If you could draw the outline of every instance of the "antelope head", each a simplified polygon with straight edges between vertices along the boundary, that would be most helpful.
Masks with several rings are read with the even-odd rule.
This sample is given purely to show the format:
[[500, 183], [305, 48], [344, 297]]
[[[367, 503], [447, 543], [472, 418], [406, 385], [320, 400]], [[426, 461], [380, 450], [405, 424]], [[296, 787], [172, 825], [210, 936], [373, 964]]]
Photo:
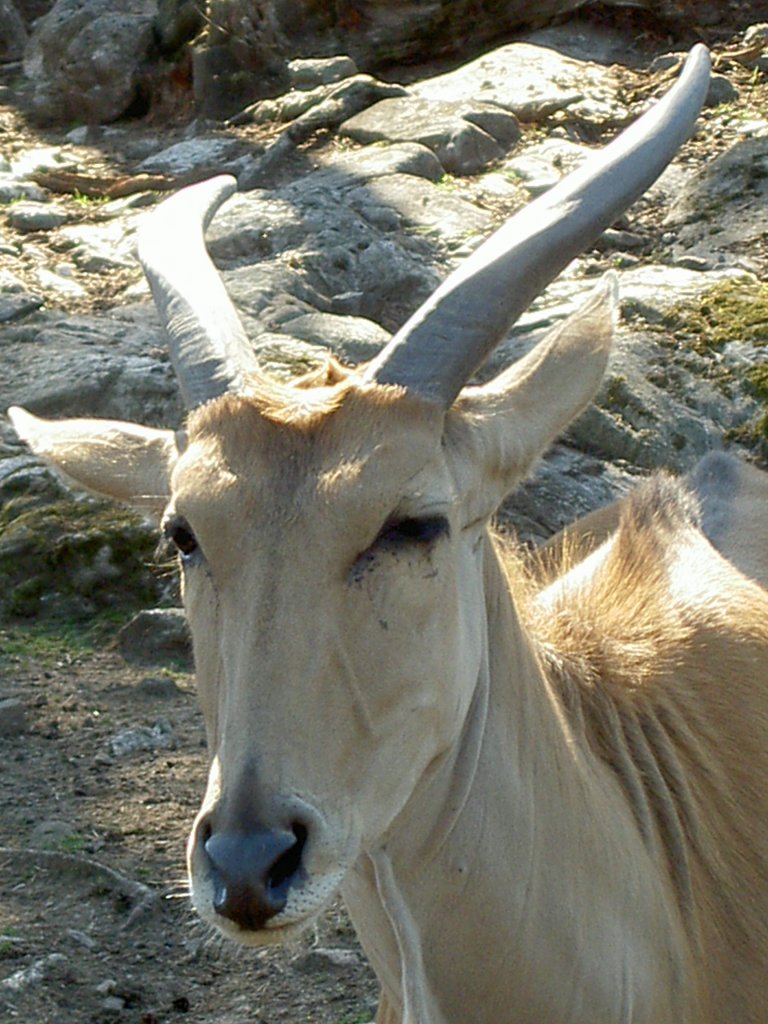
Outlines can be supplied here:
[[[11, 412], [18, 433], [70, 478], [97, 492], [160, 511], [164, 533], [178, 550], [211, 759], [207, 792], [189, 839], [188, 858], [194, 903], [204, 917], [244, 944], [279, 941], [305, 925], [323, 909], [362, 854], [388, 843], [406, 811], [454, 758], [477, 687], [492, 669], [485, 584], [488, 522], [503, 497], [594, 395], [601, 381], [611, 343], [616, 302], [614, 281], [601, 283], [582, 308], [523, 359], [483, 387], [466, 384], [530, 301], [652, 183], [691, 132], [708, 84], [708, 54], [698, 47], [668, 95], [591, 161], [511, 219], [444, 282], [369, 365], [288, 386], [271, 381], [256, 362], [240, 321], [205, 250], [203, 231], [236, 184], [225, 176], [185, 189], [150, 215], [138, 247], [169, 341], [171, 355], [189, 413], [184, 434], [97, 420], [42, 421], [19, 409]], [[510, 686], [524, 665], [509, 665]]]

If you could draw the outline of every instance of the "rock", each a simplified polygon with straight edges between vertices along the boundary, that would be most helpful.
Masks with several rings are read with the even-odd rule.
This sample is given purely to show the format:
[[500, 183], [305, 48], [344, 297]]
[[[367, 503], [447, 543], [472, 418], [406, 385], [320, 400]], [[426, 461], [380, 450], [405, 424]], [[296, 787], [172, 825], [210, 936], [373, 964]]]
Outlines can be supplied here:
[[37, 848], [48, 849], [60, 848], [65, 840], [73, 836], [76, 831], [70, 822], [59, 819], [47, 819], [34, 826], [31, 835], [32, 845]]
[[110, 317], [44, 316], [30, 328], [12, 325], [3, 329], [1, 341], [5, 373], [0, 378], [0, 409], [18, 403], [41, 415], [90, 415], [121, 419], [142, 419], [156, 425], [180, 422], [180, 403], [177, 389], [165, 351], [159, 348], [162, 339], [148, 307], [143, 314], [132, 315], [130, 310], [117, 311]]
[[38, 202], [44, 202], [47, 197], [45, 191], [33, 183], [20, 180], [15, 173], [0, 172], [0, 204], [9, 204], [21, 200], [28, 200]]
[[26, 710], [23, 702], [16, 698], [0, 699], [0, 736], [9, 737], [18, 736], [26, 732], [27, 728]]
[[250, 106], [231, 120], [235, 124], [253, 123], [257, 124], [295, 122], [290, 131], [294, 142], [299, 142], [312, 131], [336, 126], [360, 111], [383, 99], [407, 95], [407, 90], [398, 84], [382, 82], [368, 75], [358, 74], [337, 82], [306, 89], [294, 89], [274, 99], [263, 100]]
[[191, 139], [177, 143], [143, 160], [139, 167], [139, 172], [151, 174], [166, 174], [170, 176], [185, 176], [193, 173], [203, 175], [207, 173], [212, 176], [219, 173], [235, 173], [239, 170], [238, 160], [244, 151], [242, 145], [237, 139], [227, 138], [210, 138], [206, 139]]
[[[46, 171], [65, 170], [72, 166], [72, 157], [67, 153], [66, 148], [55, 146], [35, 146], [30, 149], [24, 148], [14, 154], [11, 164], [11, 172], [18, 177], [24, 177], [39, 171]], [[43, 192], [43, 200], [48, 198], [47, 193]]]
[[0, 323], [7, 323], [22, 318], [40, 307], [44, 301], [41, 296], [28, 293], [18, 294], [7, 294], [0, 292]]
[[60, 968], [66, 965], [67, 959], [63, 954], [52, 953], [35, 961], [31, 964], [14, 972], [0, 982], [0, 988], [12, 993], [21, 993], [38, 985], [45, 983], [48, 978]]
[[13, 495], [13, 475], [1, 485], [9, 496], [0, 509], [0, 574], [4, 582], [0, 595], [0, 613], [23, 617], [42, 616], [82, 620], [118, 602], [124, 607], [137, 606], [160, 598], [163, 589], [148, 568], [156, 546], [156, 534], [133, 513], [90, 499], [61, 498], [56, 501], [42, 501], [44, 492], [32, 497], [25, 493]]
[[586, 454], [564, 444], [559, 444], [544, 456], [532, 477], [525, 481], [505, 502], [500, 512], [500, 521], [513, 527], [518, 537], [526, 543], [540, 543], [579, 517], [618, 498], [632, 486], [634, 478], [626, 468], [607, 464], [595, 455]]
[[709, 88], [706, 99], [705, 106], [710, 107], [716, 107], [725, 104], [736, 102], [740, 96], [735, 86], [731, 83], [727, 77], [721, 74], [713, 74], [710, 80]]
[[161, 677], [154, 676], [143, 678], [138, 684], [136, 688], [137, 692], [142, 696], [154, 699], [169, 699], [179, 695], [181, 691], [173, 679], [169, 677]]
[[[325, 171], [347, 179], [346, 184], [350, 184], [348, 178], [354, 178], [356, 182], [382, 176], [386, 174], [409, 174], [436, 182], [443, 176], [444, 170], [434, 153], [426, 146], [416, 143], [405, 142], [390, 144], [385, 146], [375, 145], [364, 146], [351, 152], [334, 152], [322, 161]], [[316, 171], [315, 176], [324, 172]]]
[[710, 162], [692, 178], [677, 197], [664, 221], [664, 226], [673, 235], [672, 250], [675, 257], [694, 256], [707, 260], [714, 265], [741, 262], [744, 251], [750, 250], [755, 270], [764, 272], [768, 267], [768, 256], [758, 243], [768, 232], [768, 129], [759, 137], [740, 140], [727, 151]]
[[160, 719], [150, 727], [139, 726], [122, 731], [109, 738], [109, 748], [113, 757], [121, 758], [140, 751], [152, 751], [175, 748], [176, 742], [173, 727], [166, 719]]
[[73, 280], [65, 265], [53, 271], [42, 268], [38, 268], [36, 275], [41, 287], [63, 297], [72, 298], [84, 298], [87, 294], [86, 289]]
[[350, 315], [338, 315], [331, 313], [306, 313], [286, 321], [284, 328], [291, 336], [328, 349], [347, 363], [354, 364], [367, 361], [377, 354], [390, 337], [390, 334], [377, 324], [364, 318]]
[[316, 947], [298, 958], [295, 965], [296, 969], [302, 973], [313, 974], [324, 974], [330, 971], [336, 973], [342, 973], [360, 965], [361, 961], [359, 954], [355, 951], [350, 949]]
[[122, 1013], [126, 1006], [125, 1000], [118, 996], [109, 996], [103, 1000], [101, 1006], [102, 1012], [110, 1016], [117, 1016]]
[[434, 152], [446, 172], [454, 174], [475, 174], [499, 159], [520, 138], [516, 119], [501, 108], [487, 103], [472, 103], [423, 99], [418, 97], [395, 97], [383, 100], [342, 124], [340, 134], [362, 143], [387, 142], [415, 142], [428, 147]]
[[522, 121], [539, 121], [559, 110], [567, 108], [581, 119], [602, 124], [621, 123], [627, 118], [628, 110], [617, 98], [620, 94], [618, 79], [611, 70], [588, 62], [575, 60], [547, 48], [526, 43], [510, 43], [483, 55], [451, 72], [421, 81], [411, 87], [411, 92], [424, 99], [453, 102], [482, 101], [492, 103], [512, 112]]
[[12, 62], [20, 60], [23, 56], [27, 40], [26, 28], [23, 20], [12, 0], [0, 0], [0, 62]]
[[132, 663], [144, 664], [177, 661], [187, 664], [191, 661], [191, 646], [188, 627], [182, 609], [153, 609], [139, 612], [118, 632], [118, 641], [120, 652], [126, 660]]
[[92, 224], [75, 224], [62, 227], [60, 234], [62, 244], [66, 246], [68, 257], [81, 269], [91, 273], [136, 268], [136, 261], [133, 232], [133, 222], [138, 214], [134, 214], [123, 219]]
[[291, 87], [297, 89], [309, 89], [322, 85], [334, 83], [357, 74], [359, 70], [352, 58], [341, 55], [335, 57], [307, 59], [294, 59], [289, 61], [287, 67]]
[[81, 930], [73, 928], [67, 928], [65, 934], [71, 939], [79, 945], [90, 951], [95, 951], [98, 947], [98, 942], [85, 932]]
[[204, 16], [197, 0], [158, 0], [158, 9], [154, 24], [154, 29], [159, 46], [164, 53], [173, 54], [185, 43], [194, 37], [204, 25]]
[[502, 173], [513, 176], [520, 180], [530, 195], [535, 196], [541, 194], [558, 183], [563, 176], [582, 164], [593, 152], [590, 148], [565, 139], [551, 138], [539, 144], [527, 148], [524, 153], [506, 160], [501, 169]]
[[427, 181], [407, 175], [393, 174], [373, 180], [364, 187], [350, 190], [346, 195], [350, 206], [375, 226], [381, 227], [380, 208], [395, 212], [402, 225], [429, 232], [436, 238], [450, 245], [470, 234], [482, 234], [488, 232], [493, 222], [490, 214], [452, 192]]
[[41, 121], [84, 120], [90, 122], [110, 122], [124, 114], [136, 100], [142, 62], [146, 59], [153, 41], [153, 24], [156, 13], [156, 0], [123, 0], [117, 10], [112, 0], [57, 0], [48, 14], [36, 22], [25, 53], [24, 71], [32, 86], [31, 102], [34, 115]]
[[[429, 3], [402, 0], [395, 7], [391, 0], [368, 0], [363, 6], [318, 4], [316, 0], [295, 0], [289, 4], [272, 0], [254, 7], [252, 0], [212, 0], [207, 10], [207, 28], [194, 45], [196, 92], [208, 112], [230, 117], [240, 97], [274, 95], [281, 91], [282, 62], [298, 54], [347, 53], [364, 71], [384, 65], [408, 64], [454, 53], [476, 52], [482, 44], [533, 24], [538, 25], [583, 6], [586, 0], [540, 0], [534, 6], [524, 0], [481, 0]], [[653, 10], [663, 6], [660, 0], [642, 0], [642, 5]]]
[[637, 56], [633, 40], [622, 28], [616, 19], [607, 18], [600, 24], [595, 19], [583, 18], [576, 14], [568, 18], [534, 30], [524, 30], [517, 37], [520, 41], [549, 49], [576, 60], [607, 65], [625, 64], [632, 66]]
[[8, 222], [17, 230], [23, 232], [49, 231], [59, 227], [69, 219], [69, 213], [61, 207], [53, 203], [40, 203], [28, 201], [22, 201], [13, 205], [7, 213]]

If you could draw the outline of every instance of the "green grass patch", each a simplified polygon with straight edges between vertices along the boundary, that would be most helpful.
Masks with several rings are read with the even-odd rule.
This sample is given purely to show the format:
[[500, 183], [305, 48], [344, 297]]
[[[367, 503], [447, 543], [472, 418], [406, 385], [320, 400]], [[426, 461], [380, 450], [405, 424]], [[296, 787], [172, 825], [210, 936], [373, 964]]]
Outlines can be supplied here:
[[665, 326], [674, 332], [677, 337], [686, 340], [700, 355], [719, 350], [729, 342], [739, 341], [761, 346], [768, 344], [768, 284], [746, 279], [738, 279], [720, 282], [702, 294], [696, 302], [685, 303], [670, 309], [665, 319]]
[[42, 619], [27, 623], [6, 624], [0, 628], [0, 671], [11, 663], [33, 661], [43, 666], [54, 666], [63, 662], [92, 654], [110, 641], [133, 613], [128, 610], [103, 613], [87, 622], [77, 621], [64, 622], [53, 619]]

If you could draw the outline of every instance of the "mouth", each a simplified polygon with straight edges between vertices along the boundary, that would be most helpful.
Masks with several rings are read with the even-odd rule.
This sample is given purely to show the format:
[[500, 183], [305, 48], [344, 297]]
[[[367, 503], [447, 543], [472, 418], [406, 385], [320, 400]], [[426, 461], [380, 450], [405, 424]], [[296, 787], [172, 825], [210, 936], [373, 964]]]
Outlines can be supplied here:
[[196, 879], [191, 878], [191, 898], [196, 911], [207, 923], [212, 925], [228, 938], [243, 946], [251, 947], [283, 945], [295, 939], [311, 926], [330, 904], [339, 890], [345, 871], [337, 870], [319, 877], [305, 878], [301, 884], [291, 889], [286, 905], [280, 912], [253, 926], [245, 925], [216, 912], [214, 886], [210, 879], [203, 879], [199, 885]]

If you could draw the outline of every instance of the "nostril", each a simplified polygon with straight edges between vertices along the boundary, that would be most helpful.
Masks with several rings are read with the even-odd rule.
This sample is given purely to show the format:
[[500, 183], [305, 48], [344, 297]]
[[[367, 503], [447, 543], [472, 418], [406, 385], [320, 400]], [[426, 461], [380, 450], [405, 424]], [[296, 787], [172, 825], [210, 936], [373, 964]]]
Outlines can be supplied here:
[[219, 916], [228, 918], [248, 930], [260, 930], [268, 920], [281, 912], [286, 907], [292, 886], [299, 886], [305, 878], [302, 861], [309, 836], [309, 828], [300, 822], [293, 822], [288, 828], [281, 830], [258, 829], [250, 832], [217, 831], [201, 822], [199, 832], [207, 859], [213, 909]]
[[273, 893], [287, 888], [297, 880], [302, 867], [302, 858], [308, 835], [307, 827], [298, 822], [294, 822], [291, 827], [295, 840], [294, 844], [278, 857], [269, 869], [267, 876], [267, 886]]

